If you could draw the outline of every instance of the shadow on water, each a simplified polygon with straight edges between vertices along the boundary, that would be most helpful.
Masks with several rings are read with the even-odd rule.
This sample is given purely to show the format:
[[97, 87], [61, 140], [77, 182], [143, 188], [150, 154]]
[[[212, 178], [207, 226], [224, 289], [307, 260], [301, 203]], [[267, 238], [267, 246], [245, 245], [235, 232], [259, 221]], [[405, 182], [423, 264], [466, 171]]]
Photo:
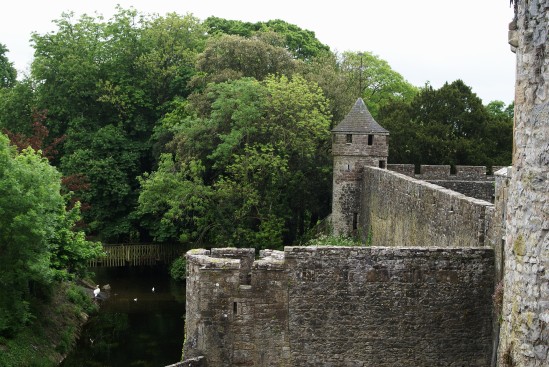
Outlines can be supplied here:
[[149, 267], [128, 267], [124, 268], [94, 268], [96, 282], [102, 286], [108, 283], [111, 287], [108, 299], [102, 302], [99, 313], [93, 316], [84, 327], [77, 345], [60, 366], [64, 367], [107, 366], [132, 366], [155, 367], [169, 365], [180, 360], [184, 335], [185, 293], [184, 283], [176, 283], [170, 277], [166, 269]]

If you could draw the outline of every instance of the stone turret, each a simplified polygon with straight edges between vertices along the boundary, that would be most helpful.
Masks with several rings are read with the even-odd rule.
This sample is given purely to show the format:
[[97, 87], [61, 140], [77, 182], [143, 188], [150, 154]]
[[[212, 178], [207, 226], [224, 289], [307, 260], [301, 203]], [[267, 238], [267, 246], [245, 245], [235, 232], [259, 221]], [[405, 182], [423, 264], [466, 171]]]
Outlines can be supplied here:
[[387, 139], [389, 132], [376, 122], [368, 110], [363, 100], [359, 98], [345, 118], [332, 131], [333, 176], [332, 221], [334, 235], [356, 236], [359, 222], [361, 186], [364, 166], [372, 166], [386, 169], [388, 153], [388, 144]]

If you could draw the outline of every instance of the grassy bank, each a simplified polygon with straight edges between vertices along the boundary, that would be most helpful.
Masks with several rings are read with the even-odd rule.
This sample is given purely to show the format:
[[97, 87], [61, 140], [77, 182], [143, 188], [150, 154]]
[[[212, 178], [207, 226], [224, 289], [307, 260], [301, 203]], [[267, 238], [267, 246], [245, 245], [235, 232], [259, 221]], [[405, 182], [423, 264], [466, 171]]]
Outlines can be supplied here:
[[90, 294], [82, 288], [71, 283], [60, 283], [49, 303], [35, 303], [33, 315], [40, 315], [14, 337], [9, 339], [0, 337], [0, 367], [42, 367], [57, 366], [74, 344], [78, 336], [80, 328], [86, 320], [88, 314], [95, 311], [97, 306], [93, 304]]

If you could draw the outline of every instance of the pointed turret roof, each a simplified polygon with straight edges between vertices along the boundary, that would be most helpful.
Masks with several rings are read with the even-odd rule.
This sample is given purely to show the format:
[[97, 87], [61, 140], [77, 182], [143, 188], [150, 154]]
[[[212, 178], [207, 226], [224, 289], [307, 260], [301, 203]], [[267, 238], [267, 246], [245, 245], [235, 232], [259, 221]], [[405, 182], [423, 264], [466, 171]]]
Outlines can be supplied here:
[[358, 98], [351, 110], [346, 116], [336, 127], [332, 129], [332, 132], [347, 133], [375, 134], [382, 135], [388, 135], [389, 131], [384, 128], [376, 122], [368, 110], [362, 98]]

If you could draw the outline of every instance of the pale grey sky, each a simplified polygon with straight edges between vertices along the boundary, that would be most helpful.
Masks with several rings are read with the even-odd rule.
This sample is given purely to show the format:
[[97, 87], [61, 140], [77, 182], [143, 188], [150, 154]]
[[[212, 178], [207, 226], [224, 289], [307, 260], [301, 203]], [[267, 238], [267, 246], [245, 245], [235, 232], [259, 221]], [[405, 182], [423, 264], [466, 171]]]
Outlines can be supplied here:
[[178, 1], [160, 0], [79, 0], [17, 0], [5, 5], [0, 24], [0, 42], [6, 45], [10, 51], [8, 56], [20, 73], [27, 71], [32, 60], [33, 52], [29, 40], [32, 32], [44, 33], [55, 30], [52, 20], [59, 18], [63, 11], [73, 11], [78, 15], [85, 13], [92, 15], [96, 12], [108, 18], [114, 13], [116, 3], [127, 9], [131, 6], [145, 14], [156, 13], [162, 15], [172, 11], [181, 14], [191, 13], [202, 20], [212, 15], [223, 18], [254, 22], [272, 19], [281, 19], [314, 32], [319, 40], [335, 51], [370, 51], [389, 62], [390, 66], [414, 85], [421, 86], [428, 82], [436, 88], [460, 78], [486, 103], [498, 99], [510, 104], [514, 98], [515, 56], [511, 52], [507, 42], [508, 23], [512, 20], [513, 13], [508, 0], [389, 0], [335, 1], [281, 0], [273, 1], [251, 0], [182, 0]]

